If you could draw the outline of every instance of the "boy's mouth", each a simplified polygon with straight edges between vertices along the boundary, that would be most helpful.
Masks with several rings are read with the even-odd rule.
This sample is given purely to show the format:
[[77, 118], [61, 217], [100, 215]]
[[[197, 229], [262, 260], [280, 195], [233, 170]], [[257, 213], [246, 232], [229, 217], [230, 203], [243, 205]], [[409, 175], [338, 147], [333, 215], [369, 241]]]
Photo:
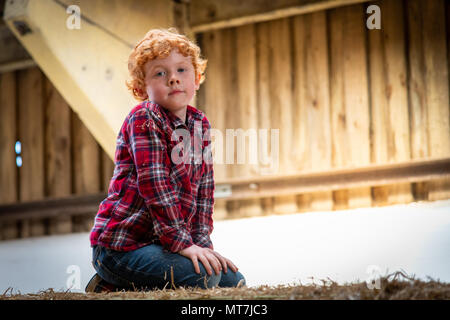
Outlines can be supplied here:
[[175, 90], [173, 91], [172, 91], [168, 94], [170, 95], [179, 94], [177, 93], [181, 93], [184, 91], [179, 90]]

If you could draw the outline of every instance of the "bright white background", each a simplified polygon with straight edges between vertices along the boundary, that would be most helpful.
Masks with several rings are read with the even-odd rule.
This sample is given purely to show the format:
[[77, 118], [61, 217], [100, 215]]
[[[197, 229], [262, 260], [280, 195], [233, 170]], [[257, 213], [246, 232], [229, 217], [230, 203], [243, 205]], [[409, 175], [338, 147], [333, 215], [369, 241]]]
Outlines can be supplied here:
[[[443, 282], [450, 282], [450, 200], [425, 203], [416, 203], [379, 208], [371, 208], [329, 212], [317, 212], [289, 215], [252, 218], [216, 222], [212, 237], [216, 250], [233, 261], [246, 278], [248, 286], [288, 284], [299, 284], [322, 283], [318, 280], [329, 278], [342, 284], [357, 281], [367, 281], [374, 276], [368, 268], [379, 271], [383, 275], [400, 270], [424, 280], [429, 276]], [[66, 235], [24, 239], [0, 242], [0, 295], [10, 286], [14, 293], [33, 293], [50, 288], [57, 290], [67, 290], [68, 279], [76, 279], [78, 268], [80, 290], [74, 288], [73, 292], [82, 291], [94, 272], [91, 262], [91, 252], [88, 232]], [[67, 269], [74, 265], [76, 269]]]

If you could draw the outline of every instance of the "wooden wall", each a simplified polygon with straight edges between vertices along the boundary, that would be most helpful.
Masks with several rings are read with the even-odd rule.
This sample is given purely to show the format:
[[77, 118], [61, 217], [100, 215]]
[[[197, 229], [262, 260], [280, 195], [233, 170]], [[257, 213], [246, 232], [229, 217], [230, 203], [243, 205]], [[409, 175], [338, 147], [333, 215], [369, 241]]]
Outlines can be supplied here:
[[[450, 1], [400, 0], [373, 1], [381, 8], [382, 30], [367, 30], [366, 25], [366, 3], [287, 18], [198, 34], [199, 42], [208, 61], [205, 82], [199, 91], [197, 106], [207, 114], [213, 128], [220, 129], [225, 136], [225, 129], [279, 129], [280, 147], [279, 173], [284, 174], [364, 166], [419, 159], [450, 156], [449, 93], [449, 55]], [[113, 163], [38, 67], [0, 74], [0, 205], [10, 203], [106, 192], [113, 170]], [[331, 191], [239, 201], [216, 199], [215, 218], [254, 216], [277, 213], [341, 209], [450, 198], [450, 180]], [[15, 226], [2, 226], [3, 233], [8, 230], [8, 238], [88, 230], [92, 223], [92, 217], [86, 221], [78, 218], [57, 218], [21, 222]], [[263, 166], [247, 164], [215, 164], [215, 177], [217, 182], [228, 178], [260, 176]], [[17, 140], [21, 140], [23, 164], [21, 168], [16, 167], [14, 145]]]
[[[0, 204], [41, 200], [51, 198], [60, 198], [77, 195], [106, 192], [113, 170], [113, 163], [62, 97], [38, 67], [0, 74]], [[54, 233], [62, 233], [80, 230], [80, 224], [67, 218], [60, 218], [51, 220], [31, 221], [22, 221], [16, 231], [21, 237]], [[22, 144], [21, 155], [24, 162], [19, 169], [16, 165], [16, 155], [14, 147], [17, 140]], [[81, 228], [86, 232], [87, 226]]]
[[[344, 7], [271, 21], [202, 33], [198, 37], [205, 57], [209, 60], [206, 72], [206, 81], [199, 92], [198, 107], [205, 111], [213, 127], [222, 130], [225, 137], [225, 128], [280, 128], [280, 174], [363, 166], [437, 157], [450, 157], [448, 44], [449, 36], [450, 2], [441, 0], [425, 1], [384, 0]], [[298, 211], [327, 210], [410, 202], [416, 200], [450, 199], [450, 180], [436, 182], [393, 185], [297, 195], [293, 197], [274, 197], [250, 203], [227, 204], [229, 210], [237, 215], [256, 215], [266, 212], [284, 213]], [[246, 165], [216, 166], [216, 178], [220, 179], [259, 175], [258, 167]], [[381, 8], [381, 30], [366, 29], [366, 7], [373, 3]], [[225, 206], [219, 199], [219, 206]]]

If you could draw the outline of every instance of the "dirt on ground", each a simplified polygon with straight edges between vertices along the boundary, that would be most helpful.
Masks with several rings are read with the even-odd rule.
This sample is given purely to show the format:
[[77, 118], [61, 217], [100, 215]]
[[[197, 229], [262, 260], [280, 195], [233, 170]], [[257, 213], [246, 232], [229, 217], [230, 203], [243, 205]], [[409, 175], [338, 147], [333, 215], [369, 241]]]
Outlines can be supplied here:
[[80, 293], [55, 291], [51, 288], [34, 294], [26, 294], [14, 293], [13, 288], [9, 288], [0, 296], [0, 300], [187, 300], [199, 300], [203, 299], [212, 300], [314, 300], [450, 300], [450, 283], [444, 283], [430, 278], [427, 282], [407, 275], [403, 272], [398, 271], [389, 275], [378, 278], [379, 282], [375, 281], [371, 283], [361, 282], [341, 285], [329, 279], [325, 280], [318, 280], [323, 284], [266, 286], [233, 288], [221, 288], [205, 289], [183, 288], [146, 291], [126, 291], [103, 293]]

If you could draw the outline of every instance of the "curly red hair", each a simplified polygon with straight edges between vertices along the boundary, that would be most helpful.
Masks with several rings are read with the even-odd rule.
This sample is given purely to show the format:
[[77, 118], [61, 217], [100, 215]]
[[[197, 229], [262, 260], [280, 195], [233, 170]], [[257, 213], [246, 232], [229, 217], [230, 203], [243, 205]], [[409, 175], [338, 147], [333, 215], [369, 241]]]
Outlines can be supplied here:
[[192, 40], [181, 34], [174, 28], [167, 29], [151, 29], [135, 47], [130, 54], [128, 62], [128, 67], [130, 79], [126, 81], [126, 85], [136, 100], [141, 101], [149, 99], [145, 89], [145, 77], [144, 66], [146, 62], [154, 59], [167, 57], [173, 49], [178, 49], [179, 53], [186, 57], [190, 55], [193, 64], [196, 80], [200, 75], [200, 84], [205, 80], [204, 72], [206, 68], [207, 60], [200, 57], [200, 48]]

